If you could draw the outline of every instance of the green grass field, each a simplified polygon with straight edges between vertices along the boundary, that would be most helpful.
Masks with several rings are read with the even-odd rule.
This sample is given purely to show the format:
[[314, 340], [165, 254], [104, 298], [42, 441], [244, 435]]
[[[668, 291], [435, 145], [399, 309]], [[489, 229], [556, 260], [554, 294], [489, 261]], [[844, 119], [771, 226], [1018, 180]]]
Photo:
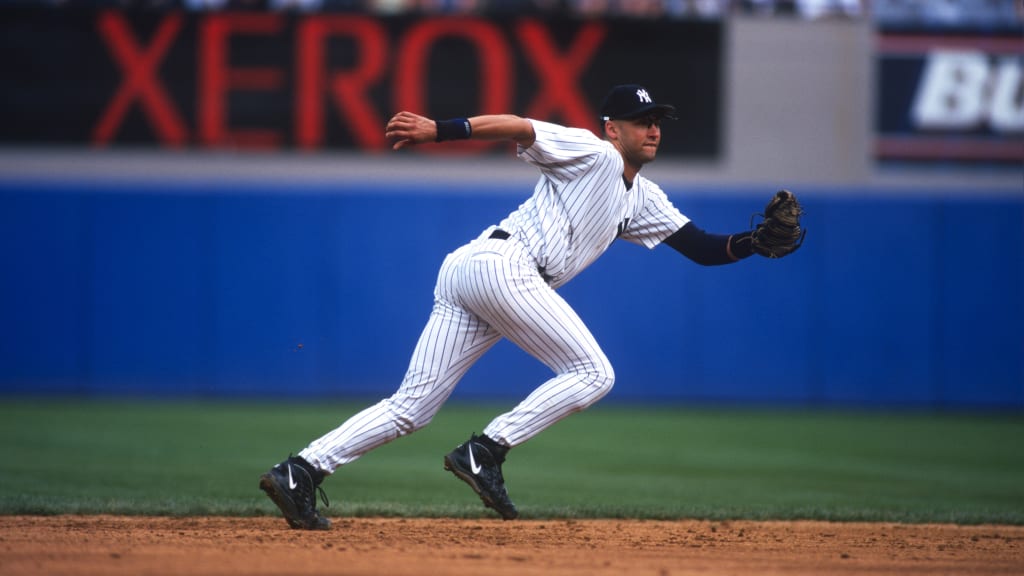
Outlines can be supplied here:
[[[583, 517], [803, 519], [1024, 524], [1024, 417], [1019, 414], [974, 415], [778, 410], [679, 409], [601, 405], [565, 420], [511, 453], [504, 469], [510, 493], [525, 518]], [[366, 404], [334, 404], [27, 400], [6, 398], [0, 407], [0, 514], [100, 513], [182, 515], [270, 515], [277, 511], [256, 487], [260, 473], [339, 423]], [[330, 516], [490, 516], [470, 490], [442, 468], [442, 456], [506, 407], [451, 404], [445, 407], [429, 427], [371, 453], [328, 479], [323, 486], [333, 502], [326, 512]]]

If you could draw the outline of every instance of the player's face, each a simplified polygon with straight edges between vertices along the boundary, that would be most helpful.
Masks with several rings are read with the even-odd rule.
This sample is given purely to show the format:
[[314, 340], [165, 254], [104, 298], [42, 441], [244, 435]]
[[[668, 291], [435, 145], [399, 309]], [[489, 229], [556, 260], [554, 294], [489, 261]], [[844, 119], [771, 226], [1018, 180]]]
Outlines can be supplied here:
[[661, 134], [660, 127], [661, 118], [653, 115], [629, 120], [617, 121], [619, 148], [626, 161], [638, 168], [643, 165], [654, 160], [660, 141]]

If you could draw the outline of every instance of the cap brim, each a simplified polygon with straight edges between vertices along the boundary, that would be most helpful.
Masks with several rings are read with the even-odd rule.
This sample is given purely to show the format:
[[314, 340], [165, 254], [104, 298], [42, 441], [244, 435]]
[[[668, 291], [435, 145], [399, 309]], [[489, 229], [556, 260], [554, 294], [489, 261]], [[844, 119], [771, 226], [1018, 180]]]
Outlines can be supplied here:
[[662, 118], [674, 120], [678, 118], [675, 107], [671, 105], [659, 104], [651, 104], [633, 111], [626, 115], [616, 116], [608, 119], [632, 119], [639, 118], [655, 114]]

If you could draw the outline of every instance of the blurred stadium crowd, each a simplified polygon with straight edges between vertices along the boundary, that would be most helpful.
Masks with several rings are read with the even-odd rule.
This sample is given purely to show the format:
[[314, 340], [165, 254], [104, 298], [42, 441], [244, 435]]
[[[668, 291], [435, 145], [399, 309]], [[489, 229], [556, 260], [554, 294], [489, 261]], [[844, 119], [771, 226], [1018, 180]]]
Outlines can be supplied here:
[[1024, 23], [1024, 0], [4, 0], [5, 5], [31, 5], [158, 9], [219, 10], [350, 11], [383, 15], [454, 14], [538, 14], [583, 17], [673, 18], [720, 18], [738, 14], [800, 18], [810, 20], [845, 18], [873, 18], [881, 24], [947, 27], [999, 27], [1018, 26]]

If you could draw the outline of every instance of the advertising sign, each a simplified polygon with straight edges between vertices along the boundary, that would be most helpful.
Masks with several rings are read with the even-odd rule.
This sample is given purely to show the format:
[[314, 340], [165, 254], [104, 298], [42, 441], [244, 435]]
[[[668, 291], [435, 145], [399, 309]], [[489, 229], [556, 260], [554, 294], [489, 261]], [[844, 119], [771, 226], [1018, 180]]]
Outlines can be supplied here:
[[1024, 162], [1024, 37], [1018, 36], [932, 34], [928, 35], [884, 34], [880, 37], [877, 66], [876, 155], [881, 160], [1001, 162]]
[[[714, 158], [719, 152], [722, 38], [720, 22], [495, 19], [464, 17], [381, 18], [358, 14], [287, 14], [271, 12], [205, 13], [7, 9], [1, 26], [7, 94], [0, 124], [0, 142], [76, 144], [104, 147], [126, 145], [177, 148], [306, 149], [343, 148], [373, 151], [388, 148], [382, 128], [392, 113], [405, 109], [436, 118], [507, 112], [599, 131], [597, 109], [604, 94], [615, 83], [645, 84], [658, 100], [674, 104], [680, 109], [682, 137], [665, 141], [664, 153]], [[466, 143], [469, 151], [487, 148], [484, 142]]]

